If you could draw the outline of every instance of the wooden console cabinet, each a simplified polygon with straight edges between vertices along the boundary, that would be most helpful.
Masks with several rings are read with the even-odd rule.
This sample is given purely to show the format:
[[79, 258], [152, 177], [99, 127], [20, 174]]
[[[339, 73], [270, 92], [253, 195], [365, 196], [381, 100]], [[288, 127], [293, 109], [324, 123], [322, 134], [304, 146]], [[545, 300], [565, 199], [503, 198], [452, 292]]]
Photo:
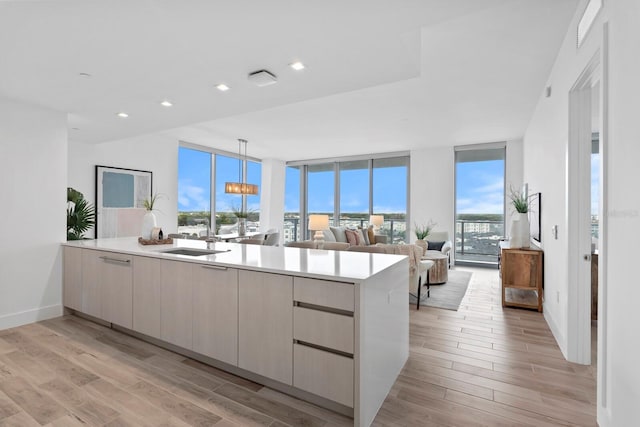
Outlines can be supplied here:
[[536, 309], [542, 313], [543, 289], [543, 251], [535, 248], [510, 248], [507, 242], [501, 242], [501, 248], [500, 267], [502, 287], [502, 306], [505, 307], [509, 306]]

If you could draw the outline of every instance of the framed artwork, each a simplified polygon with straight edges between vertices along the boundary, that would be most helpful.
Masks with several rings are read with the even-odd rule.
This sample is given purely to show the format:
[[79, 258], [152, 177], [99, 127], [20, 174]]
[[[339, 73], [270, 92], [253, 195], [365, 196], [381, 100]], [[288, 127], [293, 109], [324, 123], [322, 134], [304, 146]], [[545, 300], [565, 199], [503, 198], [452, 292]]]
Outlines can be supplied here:
[[140, 236], [143, 218], [146, 212], [144, 205], [144, 200], [152, 196], [152, 172], [114, 167], [96, 165], [95, 193], [96, 197], [96, 215], [95, 238], [103, 238]]

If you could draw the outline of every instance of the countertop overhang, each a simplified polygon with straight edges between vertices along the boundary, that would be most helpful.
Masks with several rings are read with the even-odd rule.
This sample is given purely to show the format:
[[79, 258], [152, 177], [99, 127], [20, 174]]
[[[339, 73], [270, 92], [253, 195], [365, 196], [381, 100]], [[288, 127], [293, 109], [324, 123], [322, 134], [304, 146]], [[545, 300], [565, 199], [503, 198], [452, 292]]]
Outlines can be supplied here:
[[[178, 261], [243, 269], [345, 282], [362, 282], [399, 263], [408, 262], [408, 257], [401, 255], [309, 249], [229, 243], [209, 243], [199, 240], [175, 239], [172, 245], [141, 245], [135, 237], [123, 237], [63, 242], [63, 246], [74, 247]], [[165, 251], [174, 248], [208, 249], [226, 251], [215, 254], [193, 256], [165, 253]]]

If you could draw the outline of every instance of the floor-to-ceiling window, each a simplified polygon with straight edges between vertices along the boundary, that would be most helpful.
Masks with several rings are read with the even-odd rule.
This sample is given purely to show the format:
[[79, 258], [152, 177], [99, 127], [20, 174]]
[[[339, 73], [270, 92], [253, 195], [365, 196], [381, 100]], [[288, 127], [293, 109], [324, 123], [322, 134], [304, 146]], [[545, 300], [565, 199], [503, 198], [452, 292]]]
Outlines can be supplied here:
[[408, 242], [407, 228], [408, 184], [408, 158], [404, 157], [396, 158], [373, 159], [373, 174], [372, 190], [373, 200], [372, 213], [384, 216], [383, 232], [389, 237], [391, 243]]
[[338, 162], [339, 176], [339, 193], [340, 197], [339, 210], [339, 225], [353, 228], [359, 226], [363, 226], [369, 219], [370, 181], [369, 160], [355, 160], [353, 161]]
[[211, 153], [205, 152], [184, 147], [179, 147], [178, 158], [178, 229], [179, 233], [197, 234], [206, 229], [211, 219], [211, 187], [212, 157]]
[[456, 199], [455, 206], [456, 216], [455, 239], [456, 263], [476, 263], [497, 264], [499, 252], [498, 242], [504, 237], [505, 187], [505, 144], [491, 145], [492, 146], [472, 148], [456, 147], [455, 164]]
[[232, 153], [224, 152], [203, 147], [198, 148], [191, 146], [179, 146], [178, 181], [178, 232], [190, 235], [202, 235], [210, 225], [217, 234], [237, 231], [237, 220], [232, 211], [241, 209], [249, 211], [248, 226], [249, 231], [257, 230], [259, 226], [259, 208], [260, 194], [247, 196], [226, 194], [224, 190], [225, 182], [235, 182], [242, 181], [242, 177], [246, 175], [246, 182], [260, 186], [261, 180], [261, 162], [250, 160], [245, 161]]
[[285, 242], [309, 238], [310, 234], [306, 228], [306, 221], [310, 214], [329, 214], [331, 224], [352, 228], [369, 225], [369, 216], [373, 214], [384, 215], [384, 224], [379, 232], [387, 236], [389, 242], [407, 241], [406, 229], [408, 198], [408, 174], [409, 156], [402, 156], [370, 158], [342, 158], [321, 162], [292, 162], [288, 164], [286, 172], [285, 199]]
[[301, 179], [303, 175], [301, 172], [304, 166], [287, 166], [285, 173], [285, 206], [284, 210], [285, 214], [283, 232], [284, 243], [294, 241], [303, 240], [304, 232], [301, 232], [300, 216], [301, 208]]

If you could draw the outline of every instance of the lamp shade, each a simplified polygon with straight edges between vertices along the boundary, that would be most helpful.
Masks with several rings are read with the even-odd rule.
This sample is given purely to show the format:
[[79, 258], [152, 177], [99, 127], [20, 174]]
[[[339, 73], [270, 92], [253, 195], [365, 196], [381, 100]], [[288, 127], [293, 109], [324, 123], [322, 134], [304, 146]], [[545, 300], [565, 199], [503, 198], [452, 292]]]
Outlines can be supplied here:
[[225, 193], [230, 194], [237, 194], [258, 195], [258, 185], [236, 182], [225, 182]]
[[381, 227], [383, 225], [384, 221], [384, 216], [382, 215], [370, 215], [370, 217], [369, 224], [377, 227]]
[[313, 215], [309, 215], [308, 229], [314, 231], [325, 230], [329, 230], [329, 215], [321, 215], [315, 214]]

